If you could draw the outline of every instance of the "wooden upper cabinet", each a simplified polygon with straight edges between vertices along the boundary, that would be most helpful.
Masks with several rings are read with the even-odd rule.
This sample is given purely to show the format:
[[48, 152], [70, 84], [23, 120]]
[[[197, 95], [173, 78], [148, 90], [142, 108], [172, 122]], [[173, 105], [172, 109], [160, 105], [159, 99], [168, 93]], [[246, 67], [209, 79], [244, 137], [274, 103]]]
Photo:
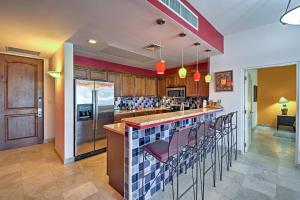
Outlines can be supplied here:
[[130, 74], [123, 74], [122, 77], [122, 96], [134, 96], [134, 89], [135, 91], [134, 82], [134, 76]]
[[175, 86], [174, 77], [175, 76], [168, 76], [165, 78], [166, 82], [166, 87], [171, 87]]
[[107, 79], [107, 72], [98, 70], [91, 70], [90, 73], [90, 79], [95, 80], [106, 81]]
[[158, 88], [158, 96], [163, 97], [161, 96], [166, 96], [166, 79], [164, 78], [160, 78], [157, 80]]
[[185, 94], [189, 97], [198, 96], [199, 92], [198, 93], [197, 95], [197, 84], [199, 87], [199, 82], [194, 81], [193, 74], [191, 73], [189, 74], [187, 74], [186, 81], [186, 93], [188, 94]]
[[135, 96], [144, 96], [145, 94], [146, 85], [145, 82], [146, 82], [145, 79], [147, 78], [140, 76], [136, 76], [135, 79], [135, 86], [134, 84], [135, 90]]
[[206, 83], [205, 80], [205, 76], [201, 76], [200, 78], [199, 85], [199, 96], [205, 97], [209, 97], [209, 83]]
[[177, 86], [185, 86], [186, 84], [186, 78], [180, 78], [178, 74], [175, 74], [174, 77], [174, 85]]
[[76, 66], [74, 66], [74, 78], [81, 79], [90, 79], [90, 70], [91, 69], [82, 67]]
[[120, 73], [108, 72], [107, 77], [107, 81], [109, 82], [113, 82], [114, 84], [114, 96], [118, 97], [121, 96], [122, 82], [121, 82], [122, 80], [121, 79], [122, 77]]
[[155, 78], [146, 78], [146, 95], [149, 96], [157, 96], [157, 79]]

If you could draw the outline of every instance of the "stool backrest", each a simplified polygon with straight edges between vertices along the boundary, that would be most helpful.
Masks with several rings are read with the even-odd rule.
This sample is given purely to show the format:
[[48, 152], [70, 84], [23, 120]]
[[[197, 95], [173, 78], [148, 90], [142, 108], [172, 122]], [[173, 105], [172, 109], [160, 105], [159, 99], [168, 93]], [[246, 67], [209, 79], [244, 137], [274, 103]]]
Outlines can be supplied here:
[[175, 131], [173, 135], [171, 137], [169, 144], [169, 157], [174, 155], [178, 153], [184, 146], [188, 145], [189, 141], [189, 137], [190, 133], [191, 132], [193, 127], [191, 126], [189, 126]]
[[227, 114], [224, 119], [224, 124], [227, 125], [231, 124], [232, 122], [233, 117], [235, 113], [233, 112], [231, 112]]
[[220, 115], [222, 116], [217, 117], [215, 121], [214, 126], [212, 128], [216, 131], [223, 131], [224, 120], [225, 116], [224, 115]]

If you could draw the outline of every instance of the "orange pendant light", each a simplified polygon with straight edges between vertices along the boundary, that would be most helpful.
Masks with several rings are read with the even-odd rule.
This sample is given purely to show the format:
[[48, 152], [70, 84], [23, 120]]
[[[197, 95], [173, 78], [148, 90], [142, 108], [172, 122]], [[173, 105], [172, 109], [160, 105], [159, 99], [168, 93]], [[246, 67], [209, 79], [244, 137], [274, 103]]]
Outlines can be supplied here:
[[197, 42], [193, 44], [197, 47], [197, 59], [196, 70], [194, 74], [194, 81], [198, 82], [199, 81], [200, 81], [201, 74], [199, 73], [198, 68], [198, 59], [199, 61], [198, 56], [198, 51], [199, 53], [198, 49], [199, 51], [198, 47], [200, 44], [201, 43]]
[[194, 81], [199, 82], [197, 81], [201, 81], [200, 80], [201, 75], [198, 70], [194, 73]]
[[[160, 59], [156, 64], [156, 71], [158, 75], [163, 75], [165, 72], [166, 68], [166, 64], [165, 60], [162, 59], [162, 49], [161, 40], [160, 43], [160, 48], [159, 46]], [[159, 25], [160, 25], [160, 27], [165, 24], [165, 20], [163, 19], [159, 19], [155, 21], [157, 22], [156, 23]]]
[[156, 68], [157, 74], [161, 75], [165, 73], [166, 65], [164, 60], [159, 60], [156, 64]]

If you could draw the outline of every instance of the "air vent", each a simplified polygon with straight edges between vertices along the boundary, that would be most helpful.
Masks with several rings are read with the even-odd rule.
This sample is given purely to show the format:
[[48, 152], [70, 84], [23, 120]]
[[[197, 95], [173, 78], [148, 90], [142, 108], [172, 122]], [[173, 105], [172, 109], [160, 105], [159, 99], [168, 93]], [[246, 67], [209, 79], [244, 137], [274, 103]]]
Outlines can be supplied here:
[[14, 53], [25, 54], [29, 55], [38, 56], [40, 55], [40, 52], [28, 50], [19, 48], [11, 47], [5, 47], [6, 51], [7, 52]]
[[159, 50], [161, 47], [160, 45], [152, 43], [153, 44], [150, 44], [144, 47], [144, 49], [151, 51]]
[[160, 2], [161, 2], [165, 5], [176, 14], [196, 29], [198, 30], [198, 16], [195, 14], [186, 6], [179, 0], [160, 0]]

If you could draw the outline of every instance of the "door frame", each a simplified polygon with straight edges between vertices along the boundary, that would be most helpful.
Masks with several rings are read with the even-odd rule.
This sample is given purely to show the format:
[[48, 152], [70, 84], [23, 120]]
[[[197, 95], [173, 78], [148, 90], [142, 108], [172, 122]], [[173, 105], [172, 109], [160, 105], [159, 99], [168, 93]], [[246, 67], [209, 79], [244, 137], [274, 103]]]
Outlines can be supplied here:
[[[245, 75], [247, 75], [248, 70], [255, 69], [269, 68], [274, 67], [292, 65], [296, 65], [296, 117], [296, 135], [295, 156], [295, 163], [297, 167], [300, 167], [300, 129], [299, 131], [300, 125], [300, 118], [299, 120], [300, 114], [300, 62], [298, 61], [294, 61], [296, 62], [291, 62], [274, 64], [261, 66], [255, 66], [242, 69], [241, 70], [241, 76], [242, 80], [244, 80]], [[248, 134], [248, 130], [246, 128], [247, 118], [244, 112], [245, 108], [246, 108], [245, 101], [246, 94], [245, 93], [245, 82], [246, 81], [242, 81], [242, 100], [241, 109], [243, 112], [241, 116], [242, 123], [241, 125], [241, 129], [243, 132], [243, 134], [241, 134], [241, 143], [244, 144], [245, 140], [245, 135]], [[242, 155], [245, 151], [245, 145], [242, 145]]]

